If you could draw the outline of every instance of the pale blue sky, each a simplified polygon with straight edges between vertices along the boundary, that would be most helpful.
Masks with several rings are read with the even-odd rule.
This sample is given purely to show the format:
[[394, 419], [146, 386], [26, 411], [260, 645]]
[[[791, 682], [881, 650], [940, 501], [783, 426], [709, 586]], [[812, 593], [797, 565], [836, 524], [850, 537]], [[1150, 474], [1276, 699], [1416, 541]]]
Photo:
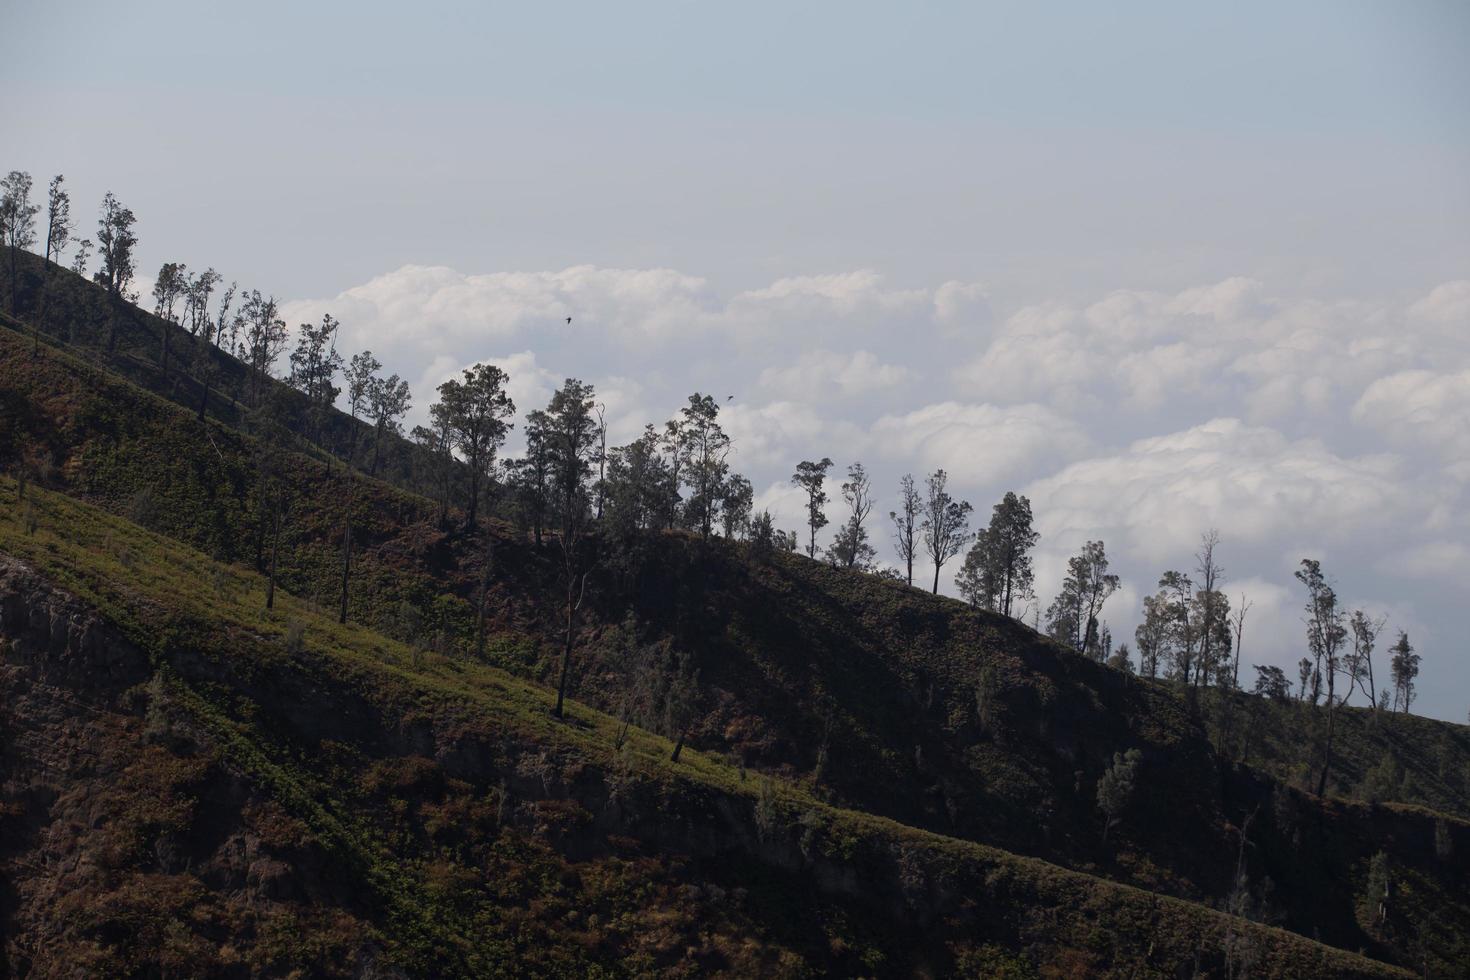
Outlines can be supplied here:
[[1257, 601], [1245, 660], [1293, 666], [1302, 653], [1295, 562], [1321, 556], [1347, 602], [1389, 615], [1424, 651], [1423, 711], [1462, 720], [1470, 703], [1470, 656], [1460, 624], [1470, 562], [1470, 3], [824, 4], [67, 3], [0, 0], [0, 167], [67, 175], [86, 234], [106, 189], [138, 213], [142, 269], [179, 259], [286, 299], [293, 322], [330, 310], [342, 320], [345, 347], [370, 347], [414, 385], [417, 416], [442, 378], [474, 360], [497, 359], [512, 372], [523, 411], [569, 374], [596, 382], [622, 436], [670, 415], [692, 388], [737, 394], [725, 416], [764, 504], [794, 528], [800, 511], [786, 480], [799, 458], [863, 459], [877, 475], [882, 513], [900, 473], [946, 466], [983, 513], [1008, 488], [1031, 493], [1041, 523], [1043, 603], [1067, 555], [1089, 537], [1105, 537], [1127, 587], [1105, 612], [1119, 638], [1130, 636], [1140, 598], [1165, 567], [1188, 567], [1198, 532], [1218, 524], [1232, 587]]

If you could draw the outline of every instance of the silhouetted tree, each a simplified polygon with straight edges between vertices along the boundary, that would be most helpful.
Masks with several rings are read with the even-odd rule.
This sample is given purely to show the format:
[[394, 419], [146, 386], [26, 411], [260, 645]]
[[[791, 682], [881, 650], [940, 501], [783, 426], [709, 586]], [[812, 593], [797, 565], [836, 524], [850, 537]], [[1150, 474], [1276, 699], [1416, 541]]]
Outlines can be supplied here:
[[373, 422], [374, 436], [373, 456], [370, 473], [375, 475], [379, 462], [382, 441], [385, 435], [397, 435], [401, 433], [401, 419], [411, 405], [411, 393], [407, 383], [394, 374], [385, 379], [374, 379], [368, 394], [369, 414]]
[[1351, 696], [1354, 685], [1365, 694], [1376, 720], [1378, 705], [1373, 671], [1372, 654], [1377, 638], [1385, 623], [1383, 619], [1370, 619], [1364, 611], [1360, 609], [1354, 612], [1349, 622], [1352, 638], [1352, 646], [1345, 657], [1345, 667], [1349, 689], [1344, 701]]
[[750, 534], [750, 547], [753, 555], [758, 559], [768, 559], [780, 544], [777, 539], [784, 534], [775, 528], [769, 510], [764, 510], [752, 518]]
[[1291, 685], [1285, 674], [1281, 668], [1273, 665], [1254, 665], [1257, 675], [1254, 690], [1256, 694], [1278, 701], [1291, 701]]
[[941, 568], [951, 558], [960, 552], [970, 539], [968, 520], [973, 509], [970, 503], [953, 499], [947, 490], [947, 472], [939, 468], [927, 477], [922, 509], [922, 521], [920, 525], [927, 554], [934, 565], [933, 593], [937, 594]]
[[718, 423], [719, 406], [713, 397], [695, 392], [681, 411], [681, 457], [683, 477], [691, 492], [685, 507], [685, 516], [688, 526], [699, 531], [703, 540], [708, 541], [724, 500], [729, 472], [727, 461], [731, 446], [730, 440]]
[[12, 313], [19, 310], [19, 283], [18, 274], [20, 253], [33, 245], [35, 240], [35, 217], [40, 207], [30, 202], [32, 179], [27, 172], [11, 171], [0, 182], [0, 243], [7, 249], [10, 282], [9, 299]]
[[452, 449], [453, 444], [452, 433], [447, 414], [442, 404], [436, 403], [430, 407], [431, 426], [415, 426], [412, 436], [432, 461], [435, 493], [440, 505], [439, 521], [442, 527], [448, 521], [448, 505], [453, 468]]
[[[1230, 641], [1228, 610], [1228, 601], [1219, 590], [1224, 574], [1214, 555], [1219, 542], [1218, 530], [1211, 529], [1202, 535], [1200, 549], [1196, 554], [1199, 589], [1195, 597], [1196, 606], [1197, 632], [1200, 639], [1200, 663], [1195, 680], [1196, 685], [1207, 684], [1223, 670]], [[1222, 653], [1222, 639], [1225, 648]]]
[[[205, 342], [197, 352], [200, 362], [201, 398], [197, 417], [201, 422], [205, 421], [214, 372], [213, 356], [206, 334]], [[232, 304], [237, 291], [237, 284], [232, 282], [228, 289], [223, 293], [218, 307], [214, 330], [216, 334], [222, 333], [229, 318]], [[210, 329], [206, 312], [205, 330], [207, 334]]]
[[847, 517], [839, 529], [829, 550], [835, 564], [841, 567], [868, 570], [872, 565], [877, 553], [869, 542], [865, 523], [873, 507], [871, 480], [861, 462], [855, 462], [848, 468], [848, 479], [841, 484], [842, 498], [847, 507]]
[[1106, 659], [1107, 665], [1130, 674], [1134, 672], [1134, 666], [1131, 659], [1129, 647], [1126, 643], [1121, 643]]
[[175, 309], [178, 299], [184, 294], [188, 279], [185, 263], [164, 262], [157, 276], [153, 289], [155, 316], [167, 322], [159, 326], [160, 341], [159, 356], [160, 373], [165, 379], [167, 375], [172, 332], [169, 328], [169, 324], [176, 324]]
[[[100, 267], [94, 278], [103, 285], [115, 306], [132, 298], [128, 290], [134, 274], [134, 252], [138, 240], [133, 229], [136, 220], [132, 211], [122, 206], [109, 191], [104, 197], [98, 229], [98, 248]], [[117, 324], [120, 318], [115, 308], [110, 318], [107, 349], [110, 353], [115, 348]]]
[[890, 512], [890, 518], [895, 526], [895, 543], [899, 558], [904, 563], [906, 584], [913, 586], [913, 565], [918, 552], [922, 500], [911, 475], [906, 474], [900, 481], [900, 504], [898, 509]]
[[808, 558], [816, 558], [815, 533], [829, 522], [822, 510], [829, 499], [823, 487], [826, 475], [832, 464], [831, 458], [824, 458], [819, 461], [801, 461], [791, 479], [792, 483], [801, 488], [807, 497], [807, 524], [809, 528], [809, 543], [807, 547]]
[[1414, 649], [1410, 643], [1406, 632], [1400, 631], [1399, 639], [1391, 649], [1390, 672], [1393, 685], [1393, 709], [1407, 714], [1415, 696], [1415, 681], [1418, 675], [1421, 657]]
[[77, 248], [70, 269], [73, 273], [79, 276], [85, 276], [90, 257], [90, 251], [93, 244], [90, 239], [83, 239], [77, 241]]
[[549, 421], [543, 411], [535, 410], [526, 415], [526, 446], [524, 456], [507, 464], [514, 483], [524, 523], [528, 523], [533, 531], [535, 544], [540, 547], [543, 541], [543, 533], [552, 500], [552, 475]]
[[607, 507], [605, 519], [612, 535], [625, 541], [632, 539], [636, 534], [663, 526], [664, 512], [672, 492], [669, 485], [672, 479], [667, 462], [661, 452], [661, 436], [652, 424], [646, 426], [643, 435], [626, 446], [615, 448], [609, 452], [605, 492]]
[[721, 518], [723, 534], [727, 539], [734, 540], [738, 535], [743, 534], [749, 525], [754, 493], [752, 483], [742, 474], [731, 474], [725, 483], [721, 506]]
[[45, 239], [45, 260], [43, 268], [42, 307], [33, 328], [33, 340], [35, 348], [39, 348], [41, 326], [49, 320], [49, 310], [53, 287], [53, 263], [59, 265], [66, 245], [70, 241], [73, 228], [70, 216], [70, 194], [62, 188], [64, 177], [58, 174], [51, 180], [48, 191], [47, 224]]
[[306, 323], [299, 326], [296, 346], [290, 355], [289, 384], [307, 396], [309, 428], [315, 439], [320, 442], [322, 427], [341, 390], [334, 382], [337, 372], [342, 369], [343, 361], [335, 346], [339, 323], [328, 313], [323, 316], [320, 326]]
[[1034, 576], [1030, 551], [1040, 538], [1034, 529], [1029, 499], [1009, 491], [994, 507], [989, 526], [977, 533], [957, 580], [962, 594], [974, 604], [1010, 616], [1016, 599], [1031, 596]]
[[45, 259], [49, 262], [53, 261], [59, 264], [66, 246], [70, 239], [73, 227], [70, 215], [70, 195], [62, 186], [65, 176], [58, 174], [51, 180], [48, 190], [47, 229]]
[[279, 317], [278, 304], [273, 296], [265, 297], [257, 289], [243, 295], [241, 307], [237, 317], [244, 327], [244, 359], [251, 369], [250, 402], [252, 408], [259, 407], [272, 366], [287, 346], [287, 330], [285, 322]]
[[1098, 617], [1106, 600], [1119, 587], [1119, 576], [1108, 572], [1109, 564], [1102, 541], [1088, 541], [1078, 555], [1068, 560], [1068, 571], [1059, 594], [1048, 610], [1049, 627], [1053, 638], [1072, 646], [1085, 656], [1093, 656], [1096, 660]]
[[208, 312], [208, 301], [213, 291], [223, 279], [213, 268], [207, 268], [204, 272], [189, 276], [185, 283], [183, 321], [192, 336], [200, 337], [205, 343], [210, 343], [212, 338], [211, 324]]
[[1232, 677], [1232, 686], [1239, 688], [1239, 670], [1241, 662], [1241, 649], [1245, 618], [1252, 604], [1243, 593], [1237, 607], [1233, 623], [1234, 645], [1234, 659]]
[[663, 524], [664, 528], [673, 528], [679, 522], [681, 506], [682, 464], [686, 454], [684, 447], [685, 434], [682, 417], [677, 417], [666, 422], [661, 439], [661, 450], [667, 454], [667, 463], [670, 479], [667, 485], [668, 495], [662, 506]]
[[1168, 653], [1170, 618], [1167, 595], [1161, 594], [1153, 596], [1145, 596], [1143, 602], [1143, 619], [1135, 630], [1135, 641], [1139, 654], [1139, 672], [1141, 676], [1152, 679], [1158, 676], [1160, 661], [1166, 660]]
[[1342, 670], [1341, 653], [1347, 634], [1335, 591], [1326, 578], [1318, 561], [1304, 558], [1294, 576], [1307, 588], [1308, 596], [1306, 607], [1309, 648], [1314, 658], [1314, 675], [1313, 704], [1317, 702], [1321, 678], [1326, 678], [1327, 686], [1325, 707], [1327, 719], [1323, 767], [1318, 783], [1317, 796], [1324, 796], [1332, 759], [1336, 715], [1341, 702], [1336, 693], [1336, 676]]
[[535, 429], [546, 451], [551, 470], [551, 484], [559, 527], [557, 540], [562, 559], [565, 594], [565, 626], [555, 715], [562, 718], [576, 631], [576, 617], [585, 598], [588, 575], [587, 561], [582, 543], [591, 515], [587, 486], [598, 429], [593, 417], [594, 393], [592, 387], [575, 379], [567, 379], [561, 389], [555, 392], [546, 410], [528, 423], [528, 432]]
[[[349, 417], [355, 422], [366, 415], [370, 406], [370, 395], [377, 373], [383, 367], [369, 349], [352, 356], [344, 370], [344, 376], [348, 398]], [[358, 427], [354, 424], [348, 452], [349, 463], [351, 462], [358, 448]]]
[[438, 386], [440, 419], [448, 427], [469, 471], [470, 481], [466, 525], [475, 528], [482, 482], [490, 471], [497, 451], [509, 431], [510, 425], [506, 420], [513, 416], [516, 407], [506, 391], [509, 376], [496, 365], [480, 363], [464, 370], [462, 380], [451, 379]]

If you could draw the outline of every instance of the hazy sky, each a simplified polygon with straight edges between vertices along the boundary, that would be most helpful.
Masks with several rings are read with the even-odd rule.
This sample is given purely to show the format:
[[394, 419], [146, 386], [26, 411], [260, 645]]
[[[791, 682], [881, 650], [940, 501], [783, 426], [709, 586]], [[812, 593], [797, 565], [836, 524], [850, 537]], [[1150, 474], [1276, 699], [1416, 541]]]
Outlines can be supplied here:
[[[787, 478], [800, 458], [863, 459], [877, 476], [885, 514], [899, 475], [944, 466], [983, 518], [1006, 488], [1029, 493], [1040, 524], [1043, 602], [1052, 597], [1066, 556], [1089, 538], [1103, 537], [1126, 586], [1104, 611], [1116, 637], [1130, 639], [1140, 599], [1166, 567], [1189, 568], [1200, 531], [1218, 526], [1231, 594], [1251, 596], [1244, 659], [1291, 667], [1304, 651], [1296, 561], [1321, 557], [1347, 603], [1390, 617], [1383, 647], [1401, 627], [1425, 656], [1417, 709], [1463, 722], [1470, 703], [1470, 647], [1459, 617], [1470, 590], [1470, 5], [1462, 3], [1125, 4], [707, 4], [41, 3], [0, 0], [0, 168], [66, 174], [89, 234], [96, 204], [109, 189], [138, 214], [143, 269], [178, 259], [281, 297], [293, 323], [329, 310], [344, 322], [344, 346], [369, 348], [413, 384], [420, 417], [437, 383], [469, 362], [494, 359], [511, 371], [520, 408], [537, 407], [568, 374], [597, 383], [622, 438], [671, 415], [693, 389], [734, 396], [725, 417], [762, 502], [794, 529], [800, 506]], [[873, 523], [878, 545], [891, 558], [886, 520]]]

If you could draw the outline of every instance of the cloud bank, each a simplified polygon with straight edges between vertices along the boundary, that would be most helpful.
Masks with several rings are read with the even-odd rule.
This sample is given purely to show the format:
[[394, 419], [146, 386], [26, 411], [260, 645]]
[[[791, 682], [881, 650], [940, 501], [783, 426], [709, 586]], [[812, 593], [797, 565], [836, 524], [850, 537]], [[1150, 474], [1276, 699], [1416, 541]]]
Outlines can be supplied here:
[[[728, 290], [681, 270], [572, 267], [558, 271], [467, 274], [444, 267], [406, 266], [331, 297], [293, 301], [284, 310], [293, 325], [329, 312], [343, 321], [342, 347], [374, 350], [389, 369], [416, 381], [412, 421], [423, 418], [438, 383], [475, 361], [492, 360], [508, 370], [519, 411], [541, 406], [565, 376], [591, 381], [607, 405], [615, 442], [670, 417], [694, 390], [716, 395], [736, 447], [733, 458], [782, 527], [799, 528], [804, 505], [788, 479], [798, 460], [832, 457], [836, 472], [861, 459], [875, 476], [879, 515], [888, 513], [900, 475], [947, 469], [954, 492], [975, 504], [979, 523], [1007, 489], [1028, 493], [1042, 534], [1038, 563], [1042, 604], [1049, 600], [1068, 555], [1088, 539], [1103, 538], [1126, 586], [1104, 612], [1116, 638], [1131, 637], [1139, 603], [1165, 568], [1189, 568], [1200, 533], [1218, 527], [1231, 591], [1250, 594], [1257, 622], [1246, 660], [1290, 666], [1303, 644], [1292, 571], [1300, 557], [1321, 557], [1346, 597], [1391, 614], [1425, 652], [1426, 710], [1459, 718], [1470, 700], [1470, 670], [1455, 616], [1470, 581], [1470, 280], [1428, 284], [1420, 295], [1396, 301], [1280, 293], [1262, 280], [1232, 277], [1164, 292], [1121, 288], [1089, 298], [1041, 296], [998, 310], [983, 282], [893, 283], [873, 270], [794, 275]], [[892, 559], [886, 518], [870, 526], [881, 555]]]

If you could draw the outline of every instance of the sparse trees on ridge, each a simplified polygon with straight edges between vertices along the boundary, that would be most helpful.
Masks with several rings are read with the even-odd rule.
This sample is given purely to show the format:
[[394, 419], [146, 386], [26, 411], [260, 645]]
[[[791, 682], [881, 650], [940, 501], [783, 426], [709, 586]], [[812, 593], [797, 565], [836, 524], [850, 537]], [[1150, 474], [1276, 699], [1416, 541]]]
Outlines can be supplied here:
[[[527, 452], [514, 466], [515, 486], [530, 506], [539, 542], [546, 527], [566, 547], [592, 526], [610, 537], [675, 527], [691, 529], [707, 541], [718, 531], [728, 539], [749, 536], [752, 554], [790, 543], [766, 513], [752, 519], [754, 486], [730, 468], [731, 441], [719, 424], [719, 403], [697, 391], [662, 428], [652, 425], [626, 446], [609, 448], [606, 412], [592, 400], [592, 387], [570, 379], [545, 410], [527, 415]], [[1010, 491], [995, 505], [987, 526], [971, 534], [971, 507], [950, 495], [946, 470], [937, 469], [921, 488], [905, 475], [892, 518], [899, 567], [910, 586], [921, 543], [934, 567], [933, 593], [949, 560], [966, 555], [956, 583], [962, 596], [977, 606], [1029, 619], [1034, 576], [1031, 553], [1038, 540], [1029, 499]], [[1163, 573], [1130, 640], [1143, 678], [1166, 676], [1187, 686], [1240, 688], [1244, 621], [1251, 604], [1243, 595], [1233, 605], [1217, 555], [1219, 536], [1213, 529], [1203, 536], [1192, 567]], [[162, 330], [157, 361], [162, 377], [192, 371], [191, 357], [201, 348], [199, 418], [206, 419], [212, 385], [218, 382], [207, 345], [213, 343], [243, 360], [250, 371], [248, 402], [258, 410], [265, 403], [275, 362], [286, 352], [287, 331], [274, 296], [218, 290], [223, 279], [212, 269], [192, 275], [184, 262], [165, 262], [152, 285], [152, 310], [161, 320], [182, 326], [204, 343], [170, 350], [171, 329]], [[1337, 711], [1360, 691], [1374, 710], [1410, 711], [1421, 659], [1402, 632], [1390, 652], [1390, 686], [1378, 689], [1374, 659], [1385, 621], [1342, 608], [1318, 561], [1306, 559], [1294, 576], [1307, 590], [1307, 653], [1300, 670], [1300, 698], [1323, 710], [1325, 741], [1318, 793], [1330, 782]], [[478, 364], [441, 387], [427, 425], [415, 427], [415, 482], [437, 487], [441, 521], [447, 521], [450, 501], [467, 482], [466, 525], [474, 528], [486, 505], [484, 491], [514, 413], [503, 370]], [[75, 249], [74, 269], [86, 270], [90, 240], [76, 240], [64, 178], [57, 174], [49, 184], [42, 229], [29, 175], [13, 170], [0, 181], [0, 245], [6, 252], [12, 305], [28, 289], [27, 303], [42, 299], [37, 325], [43, 324], [53, 269], [70, 247]], [[1046, 612], [1048, 631], [1087, 656], [1111, 663], [1113, 650], [1100, 610], [1118, 585], [1099, 540], [1071, 559], [1060, 592]], [[364, 350], [343, 371], [350, 415], [373, 427], [373, 453], [354, 443], [348, 460], [359, 456], [377, 474], [410, 405], [408, 385]], [[308, 437], [320, 441], [337, 394], [336, 375], [344, 366], [335, 344], [339, 325], [329, 316], [298, 330], [286, 382], [307, 396]], [[135, 300], [136, 217], [109, 192], [100, 206], [96, 281], [113, 301]], [[841, 485], [844, 514], [824, 555], [837, 567], [872, 571], [875, 557], [866, 522], [875, 505], [869, 473], [855, 461]], [[800, 462], [790, 481], [804, 490], [808, 557], [822, 555], [815, 536], [828, 522], [830, 457]], [[1254, 690], [1268, 699], [1290, 696], [1291, 684], [1282, 668], [1257, 666]], [[41, 246], [43, 272], [19, 287], [19, 251]], [[126, 318], [114, 314], [106, 325], [110, 351]], [[568, 566], [580, 596], [587, 580], [585, 568]], [[352, 530], [344, 531], [344, 575]], [[569, 637], [577, 603], [570, 598]], [[1121, 646], [1117, 666], [1131, 663]]]

